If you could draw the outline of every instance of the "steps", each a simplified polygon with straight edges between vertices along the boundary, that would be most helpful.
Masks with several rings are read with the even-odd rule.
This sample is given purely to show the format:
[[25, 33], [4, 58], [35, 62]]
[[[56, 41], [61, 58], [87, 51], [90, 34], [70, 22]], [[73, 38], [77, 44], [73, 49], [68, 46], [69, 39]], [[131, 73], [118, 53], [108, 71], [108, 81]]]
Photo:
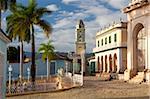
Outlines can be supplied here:
[[132, 78], [131, 79], [130, 81], [129, 79], [129, 83], [133, 83], [140, 84], [143, 82], [145, 77], [144, 76], [144, 72], [138, 72], [138, 74]]
[[111, 75], [112, 74], [108, 73], [105, 72], [100, 75], [100, 80], [102, 80], [106, 81], [111, 80]]

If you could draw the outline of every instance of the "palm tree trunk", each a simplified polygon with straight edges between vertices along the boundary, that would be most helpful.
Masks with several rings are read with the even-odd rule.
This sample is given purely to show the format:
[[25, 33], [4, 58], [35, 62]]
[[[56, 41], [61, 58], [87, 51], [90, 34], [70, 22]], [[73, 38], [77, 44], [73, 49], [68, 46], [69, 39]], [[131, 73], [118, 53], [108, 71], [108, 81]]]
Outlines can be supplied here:
[[47, 56], [47, 81], [49, 77], [49, 60]]
[[31, 36], [32, 40], [31, 38], [32, 42], [31, 41], [32, 46], [32, 50], [31, 48], [32, 52], [32, 58], [31, 71], [32, 82], [34, 85], [35, 81], [35, 78], [36, 74], [35, 76], [36, 72], [35, 59], [35, 44], [34, 35], [33, 26], [31, 24], [30, 29]]
[[24, 42], [20, 41], [20, 81], [22, 81], [23, 73], [23, 43]]

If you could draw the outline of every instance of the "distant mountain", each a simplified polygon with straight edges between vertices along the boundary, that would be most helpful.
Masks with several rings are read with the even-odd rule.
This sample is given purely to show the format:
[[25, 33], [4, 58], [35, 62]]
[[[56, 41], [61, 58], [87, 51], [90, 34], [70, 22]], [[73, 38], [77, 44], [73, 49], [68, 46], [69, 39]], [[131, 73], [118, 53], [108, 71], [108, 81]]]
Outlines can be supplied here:
[[[56, 55], [63, 56], [63, 57], [67, 57], [68, 53], [66, 52], [56, 52]], [[33, 57], [32, 56], [32, 52], [24, 52], [24, 55], [29, 58]], [[92, 53], [86, 53], [85, 57], [86, 55], [86, 58], [92, 57], [90, 56], [94, 56], [94, 54]], [[41, 58], [42, 54], [43, 53], [38, 53], [36, 52], [35, 56], [36, 54], [36, 58]]]

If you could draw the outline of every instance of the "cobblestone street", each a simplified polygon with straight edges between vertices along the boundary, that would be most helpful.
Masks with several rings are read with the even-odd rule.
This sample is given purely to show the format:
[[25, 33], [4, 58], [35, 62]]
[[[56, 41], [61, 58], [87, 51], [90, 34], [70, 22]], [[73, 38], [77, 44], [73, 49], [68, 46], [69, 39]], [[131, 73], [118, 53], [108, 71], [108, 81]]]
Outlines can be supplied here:
[[146, 84], [132, 84], [126, 83], [122, 81], [115, 81], [117, 80], [111, 81], [102, 81], [98, 80], [94, 77], [85, 77], [84, 84], [84, 86], [80, 88], [76, 88], [64, 91], [59, 92], [47, 93], [38, 94], [28, 95], [19, 96], [11, 97], [7, 97], [7, 99], [94, 99], [109, 98], [107, 99], [114, 98], [112, 99], [121, 98], [126, 98], [126, 99], [130, 97], [130, 98], [135, 99], [136, 96], [136, 99], [150, 99], [149, 97], [150, 95], [149, 86]]

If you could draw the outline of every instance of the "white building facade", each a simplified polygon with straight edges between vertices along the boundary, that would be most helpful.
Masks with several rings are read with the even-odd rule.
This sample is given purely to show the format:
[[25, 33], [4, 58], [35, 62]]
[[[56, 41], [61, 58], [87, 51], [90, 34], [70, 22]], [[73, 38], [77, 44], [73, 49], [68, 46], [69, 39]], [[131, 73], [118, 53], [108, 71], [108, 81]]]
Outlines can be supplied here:
[[123, 73], [126, 68], [126, 60], [127, 40], [127, 23], [125, 22], [121, 22], [117, 24], [115, 24], [104, 30], [100, 31], [96, 34], [96, 46], [93, 50], [93, 53], [95, 53], [95, 60], [96, 62], [95, 71], [99, 73], [104, 73], [102, 72], [111, 73]]

